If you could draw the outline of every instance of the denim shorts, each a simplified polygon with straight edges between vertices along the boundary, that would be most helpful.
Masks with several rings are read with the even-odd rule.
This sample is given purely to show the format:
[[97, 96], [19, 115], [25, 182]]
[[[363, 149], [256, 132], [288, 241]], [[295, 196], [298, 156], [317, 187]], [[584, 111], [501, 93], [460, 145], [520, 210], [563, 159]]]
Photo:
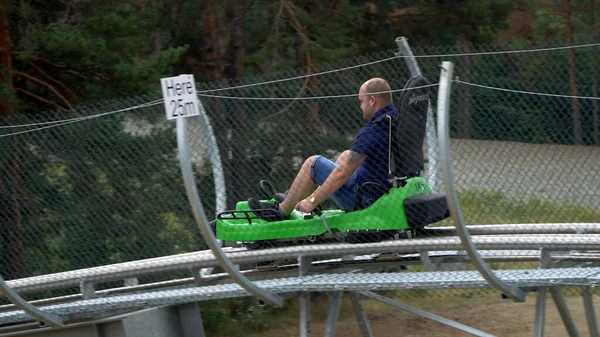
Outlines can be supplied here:
[[[331, 195], [331, 199], [342, 209], [347, 212], [353, 211], [355, 208], [355, 200], [359, 186], [356, 180], [356, 171], [348, 180], [347, 182]], [[328, 159], [318, 155], [314, 160], [311, 166], [311, 177], [316, 184], [322, 185], [331, 173], [337, 166], [335, 163]], [[375, 201], [365, 197], [363, 200], [365, 207], [373, 203]]]

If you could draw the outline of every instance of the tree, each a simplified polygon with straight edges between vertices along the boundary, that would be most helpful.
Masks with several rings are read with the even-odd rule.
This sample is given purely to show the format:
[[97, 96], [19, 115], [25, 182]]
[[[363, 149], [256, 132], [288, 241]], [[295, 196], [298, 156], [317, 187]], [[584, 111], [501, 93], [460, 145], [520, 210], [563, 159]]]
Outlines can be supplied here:
[[[0, 217], [0, 254], [3, 277], [10, 279], [23, 276], [24, 262], [22, 217], [21, 210], [22, 195], [21, 184], [21, 165], [17, 145], [14, 140], [9, 140], [4, 147], [10, 150], [3, 154], [0, 164], [5, 172], [0, 179], [0, 208], [4, 214]], [[8, 24], [9, 1], [1, 1], [0, 7], [0, 125], [11, 125], [12, 116], [14, 112], [14, 91], [12, 77], [12, 60], [11, 39]]]
[[99, 2], [65, 2], [56, 0], [43, 3], [36, 1], [21, 1], [19, 7], [14, 10], [10, 25], [14, 36], [12, 54], [14, 60], [12, 74], [17, 95], [17, 105], [23, 108], [26, 113], [37, 110], [58, 109], [73, 110], [74, 105], [100, 99], [143, 93], [156, 89], [156, 78], [171, 73], [171, 67], [185, 51], [185, 47], [161, 47], [154, 26], [159, 26], [162, 18], [158, 14], [162, 8], [160, 4], [137, 2], [138, 6], [128, 5], [116, 0]]
[[[547, 1], [540, 1], [540, 8], [538, 11], [538, 19], [536, 23], [538, 34], [543, 34], [546, 36], [551, 36], [559, 33], [563, 35], [568, 46], [573, 46], [575, 33], [574, 14], [583, 10], [580, 4], [572, 4], [570, 0], [554, 1], [549, 0]], [[571, 102], [572, 138], [573, 144], [583, 144], [583, 136], [581, 118], [580, 99], [573, 97]], [[570, 48], [567, 52], [567, 57], [569, 66], [568, 71], [569, 84], [572, 96], [580, 96], [579, 95], [577, 72], [577, 66], [574, 48]]]
[[[598, 97], [598, 67], [597, 46], [593, 46], [591, 49], [592, 71], [592, 93], [593, 97]], [[593, 128], [592, 130], [593, 144], [600, 145], [600, 124], [599, 109], [597, 99], [592, 101], [593, 106], [592, 110], [593, 118]], [[595, 4], [593, 0], [590, 0], [590, 21], [591, 41], [596, 41], [596, 35], [597, 37], [596, 29], [594, 13], [595, 13]]]
[[[390, 2], [383, 2], [369, 1], [369, 8], [365, 15], [366, 29], [377, 42], [372, 44], [389, 44], [397, 36], [405, 36], [418, 43], [425, 40], [439, 44], [460, 44], [462, 53], [468, 53], [472, 51], [474, 44], [492, 41], [500, 31], [508, 26], [507, 17], [514, 7], [513, 1], [482, 0], [426, 1], [398, 2], [407, 6], [395, 5]], [[472, 90], [467, 86], [460, 86], [458, 90], [459, 99], [458, 136], [462, 138], [470, 138], [473, 117]], [[473, 76], [474, 66], [474, 61], [472, 57], [464, 57], [458, 62], [459, 76], [465, 81], [470, 82]]]
[[11, 41], [7, 18], [8, 4], [11, 1], [5, 0], [0, 3], [0, 95], [1, 99], [0, 110], [0, 117], [6, 117], [12, 115], [12, 107], [11, 100], [14, 95], [13, 92], [12, 79], [11, 75], [12, 69]]
[[[169, 74], [171, 65], [176, 62], [186, 48], [180, 47], [156, 51], [150, 47], [152, 26], [157, 20], [145, 20], [145, 16], [156, 9], [148, 6], [140, 13], [119, 1], [92, 2], [36, 1], [22, 1], [17, 2], [3, 1], [0, 5], [0, 89], [1, 95], [0, 116], [2, 125], [9, 125], [15, 120], [23, 120], [22, 115], [40, 115], [40, 110], [57, 109], [68, 115], [80, 113], [74, 111], [76, 104], [98, 99], [147, 92], [156, 88], [156, 79], [163, 74]], [[49, 150], [49, 143], [43, 143], [34, 149], [20, 137], [9, 137], [1, 139], [0, 173], [0, 233], [1, 273], [8, 279], [29, 275], [30, 271], [26, 266], [28, 239], [39, 220], [38, 207], [39, 193], [37, 189], [47, 183], [38, 179], [42, 165], [36, 155], [41, 151]]]

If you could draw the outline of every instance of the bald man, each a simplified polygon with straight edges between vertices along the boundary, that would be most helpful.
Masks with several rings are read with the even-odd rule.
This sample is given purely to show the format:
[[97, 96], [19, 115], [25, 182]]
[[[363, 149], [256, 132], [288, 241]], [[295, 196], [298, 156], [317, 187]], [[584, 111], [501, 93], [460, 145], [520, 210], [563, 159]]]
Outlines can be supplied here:
[[[295, 209], [301, 212], [310, 213], [321, 203], [331, 197], [336, 204], [347, 212], [355, 210], [355, 200], [359, 186], [367, 182], [374, 182], [389, 188], [391, 185], [387, 178], [389, 153], [388, 142], [388, 127], [386, 116], [390, 116], [396, 121], [397, 112], [392, 102], [392, 96], [389, 84], [383, 78], [372, 78], [364, 83], [359, 90], [358, 96], [365, 123], [355, 138], [350, 150], [346, 150], [340, 155], [335, 163], [319, 155], [309, 157], [303, 164], [283, 202], [274, 204], [261, 202], [253, 197], [248, 200], [249, 208], [254, 209], [277, 209], [276, 215], [270, 212], [258, 213], [257, 215], [268, 221], [284, 220], [289, 218], [289, 214]], [[372, 189], [366, 188], [363, 194], [362, 203], [365, 208], [377, 200], [384, 192], [379, 189]]]

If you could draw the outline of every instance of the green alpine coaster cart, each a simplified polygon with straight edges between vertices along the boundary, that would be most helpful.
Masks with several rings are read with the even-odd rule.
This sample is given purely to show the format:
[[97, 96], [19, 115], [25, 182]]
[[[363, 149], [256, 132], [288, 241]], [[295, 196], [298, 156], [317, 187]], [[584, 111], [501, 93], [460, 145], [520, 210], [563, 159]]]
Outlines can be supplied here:
[[[387, 123], [389, 138], [389, 179], [393, 187], [389, 188], [375, 183], [364, 183], [358, 190], [354, 211], [348, 212], [341, 210], [316, 210], [312, 213], [317, 215], [292, 212], [290, 219], [278, 221], [266, 221], [256, 215], [276, 211], [271, 209], [251, 210], [247, 201], [241, 201], [236, 204], [236, 210], [221, 212], [211, 224], [217, 238], [223, 241], [225, 245], [243, 245], [251, 249], [297, 244], [334, 241], [354, 243], [375, 242], [388, 239], [410, 238], [426, 231], [426, 226], [449, 217], [449, 211], [445, 195], [433, 192], [425, 179], [419, 176], [424, 167], [423, 144], [425, 134], [429, 97], [428, 82], [423, 76], [419, 75], [409, 79], [400, 95], [400, 102], [396, 120], [387, 115], [378, 122]], [[370, 206], [363, 208], [361, 202], [364, 188], [369, 185], [383, 190], [384, 194]], [[286, 195], [274, 191], [273, 185], [264, 179], [260, 184], [260, 188], [266, 198], [266, 202], [281, 202]]]

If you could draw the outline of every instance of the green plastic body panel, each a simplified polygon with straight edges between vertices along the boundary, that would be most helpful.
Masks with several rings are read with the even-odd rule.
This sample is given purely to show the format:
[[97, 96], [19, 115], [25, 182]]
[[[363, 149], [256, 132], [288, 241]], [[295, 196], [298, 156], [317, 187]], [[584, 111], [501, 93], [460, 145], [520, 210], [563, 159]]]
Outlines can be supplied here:
[[[335, 229], [341, 232], [352, 230], [390, 230], [409, 229], [407, 222], [403, 205], [404, 199], [417, 194], [431, 192], [431, 188], [422, 177], [409, 178], [404, 187], [392, 188], [389, 193], [384, 195], [373, 204], [365, 209], [346, 213], [341, 210], [324, 210], [323, 214], [331, 230]], [[232, 241], [254, 241], [278, 239], [288, 239], [300, 237], [315, 236], [321, 235], [327, 231], [322, 219], [317, 216], [311, 219], [303, 219], [297, 212], [293, 212], [289, 220], [269, 222], [259, 219], [252, 219], [251, 224], [245, 219], [217, 219], [217, 239]], [[236, 210], [249, 210], [247, 201], [237, 203]]]

